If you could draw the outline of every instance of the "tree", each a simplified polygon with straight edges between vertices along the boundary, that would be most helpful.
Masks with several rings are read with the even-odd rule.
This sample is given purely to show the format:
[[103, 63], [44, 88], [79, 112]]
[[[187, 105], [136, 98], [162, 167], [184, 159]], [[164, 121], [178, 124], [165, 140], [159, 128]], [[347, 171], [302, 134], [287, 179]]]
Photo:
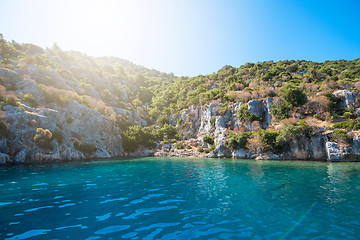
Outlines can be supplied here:
[[289, 113], [290, 107], [291, 107], [289, 103], [283, 101], [279, 101], [275, 103], [272, 106], [270, 111], [272, 116], [280, 120], [285, 119], [289, 117]]
[[207, 135], [203, 136], [203, 142], [206, 143], [210, 144], [210, 145], [214, 144], [214, 138], [211, 137]]
[[306, 103], [307, 102], [307, 98], [306, 95], [303, 90], [296, 86], [290, 83], [285, 85], [280, 89], [280, 95], [284, 101], [293, 105], [294, 106], [300, 106]]

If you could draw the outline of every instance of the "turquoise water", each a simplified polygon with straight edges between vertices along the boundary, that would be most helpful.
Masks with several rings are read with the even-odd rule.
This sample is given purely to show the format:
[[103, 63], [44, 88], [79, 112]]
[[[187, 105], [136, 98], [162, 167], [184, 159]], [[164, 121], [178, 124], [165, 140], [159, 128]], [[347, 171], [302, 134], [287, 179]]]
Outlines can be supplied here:
[[143, 159], [101, 161], [24, 166], [0, 167], [0, 239], [176, 239], [360, 239], [360, 163], [341, 163], [278, 161], [251, 161], [241, 160], [145, 158]]

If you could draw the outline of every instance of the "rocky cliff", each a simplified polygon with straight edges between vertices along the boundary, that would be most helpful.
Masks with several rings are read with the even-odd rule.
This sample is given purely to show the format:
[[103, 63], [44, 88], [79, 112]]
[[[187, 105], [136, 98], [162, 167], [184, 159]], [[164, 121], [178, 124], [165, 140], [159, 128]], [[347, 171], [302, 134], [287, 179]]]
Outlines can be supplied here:
[[[104, 158], [117, 157], [126, 155], [122, 146], [122, 139], [120, 135], [121, 131], [112, 117], [86, 105], [82, 104], [75, 100], [71, 100], [59, 103], [55, 102], [46, 103], [46, 96], [38, 83], [17, 73], [25, 70], [12, 71], [8, 69], [0, 68], [0, 77], [4, 89], [12, 89], [12, 91], [7, 93], [8, 98], [19, 99], [10, 104], [3, 103], [1, 112], [2, 126], [0, 145], [0, 163], [19, 163], [66, 160], [75, 160], [95, 158]], [[127, 119], [131, 124], [147, 125], [146, 121], [140, 117], [139, 113], [130, 110], [113, 107], [114, 116], [120, 115]], [[48, 143], [35, 142], [35, 137], [38, 133], [38, 129], [47, 130], [52, 134], [48, 138], [43, 140]], [[19, 100], [25, 95], [33, 96], [33, 101], [42, 105], [33, 106], [28, 102]], [[33, 72], [33, 67], [29, 69]]]
[[[189, 139], [194, 139], [195, 147], [209, 147], [203, 141], [203, 136], [213, 136], [215, 149], [202, 157], [219, 158], [263, 159], [282, 160], [317, 160], [340, 161], [356, 161], [360, 159], [360, 134], [356, 131], [352, 132], [352, 144], [348, 145], [330, 141], [332, 131], [328, 131], [324, 128], [318, 128], [314, 135], [309, 137], [293, 138], [282, 152], [272, 150], [259, 153], [250, 152], [247, 148], [241, 148], [230, 150], [224, 145], [228, 135], [235, 130], [241, 129], [246, 132], [255, 131], [260, 128], [265, 129], [278, 127], [272, 120], [271, 110], [273, 98], [266, 98], [261, 100], [252, 100], [247, 103], [247, 108], [250, 113], [262, 119], [261, 122], [240, 121], [238, 115], [238, 111], [244, 103], [241, 102], [228, 105], [226, 111], [220, 111], [221, 107], [226, 102], [213, 102], [199, 107], [191, 106], [187, 109], [180, 112], [179, 117], [184, 140]], [[340, 90], [333, 93], [333, 96], [340, 100], [339, 104], [345, 107], [356, 106], [354, 99], [356, 92]], [[174, 156], [198, 156], [198, 153], [191, 154], [189, 153], [182, 154], [181, 150], [176, 150], [175, 153], [171, 152], [168, 154], [160, 153], [159, 156], [169, 155]]]

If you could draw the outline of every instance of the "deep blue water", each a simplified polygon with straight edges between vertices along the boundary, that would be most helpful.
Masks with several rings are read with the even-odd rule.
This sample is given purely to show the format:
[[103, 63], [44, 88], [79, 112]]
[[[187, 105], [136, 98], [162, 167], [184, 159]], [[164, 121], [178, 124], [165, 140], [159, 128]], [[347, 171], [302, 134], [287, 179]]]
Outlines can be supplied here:
[[360, 163], [333, 163], [319, 162], [188, 159], [145, 158], [143, 159], [100, 161], [23, 166], [0, 167], [0, 239], [159, 239], [360, 239]]

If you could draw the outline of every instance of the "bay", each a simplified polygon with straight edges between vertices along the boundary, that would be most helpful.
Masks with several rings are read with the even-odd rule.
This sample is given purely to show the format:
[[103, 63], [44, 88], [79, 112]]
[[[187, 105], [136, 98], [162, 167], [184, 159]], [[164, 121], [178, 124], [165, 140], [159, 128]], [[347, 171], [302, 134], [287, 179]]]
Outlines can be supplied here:
[[360, 239], [360, 163], [338, 163], [303, 161], [268, 161], [216, 159], [146, 158], [134, 159], [102, 160], [96, 161], [34, 165], [0, 166], [0, 239], [202, 239]]

